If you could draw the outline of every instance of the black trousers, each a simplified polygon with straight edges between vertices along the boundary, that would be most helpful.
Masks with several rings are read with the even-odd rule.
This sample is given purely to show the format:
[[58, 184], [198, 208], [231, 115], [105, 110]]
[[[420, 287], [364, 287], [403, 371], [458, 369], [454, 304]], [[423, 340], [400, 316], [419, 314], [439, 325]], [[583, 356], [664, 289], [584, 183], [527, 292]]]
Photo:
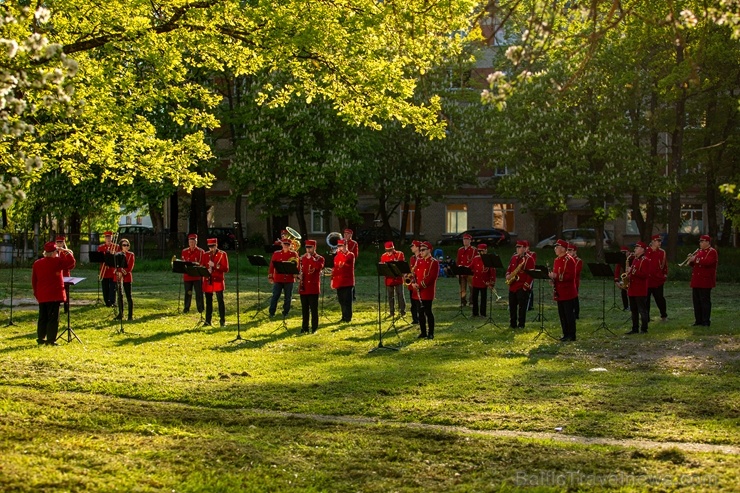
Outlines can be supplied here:
[[472, 287], [472, 312], [473, 316], [478, 316], [479, 314], [482, 316], [486, 316], [487, 312], [486, 313], [487, 294], [488, 288], [482, 288]]
[[300, 297], [302, 312], [302, 331], [307, 332], [309, 329], [309, 317], [310, 319], [310, 328], [311, 332], [315, 332], [318, 327], [318, 312], [319, 294], [309, 294], [303, 295], [303, 293]]
[[432, 309], [433, 300], [422, 300], [419, 312], [419, 317], [420, 331], [421, 335], [434, 336], [435, 320], [434, 315]]
[[353, 294], [354, 286], [350, 286], [348, 287], [343, 287], [337, 288], [337, 296], [338, 300], [341, 310], [342, 316], [342, 320], [348, 322], [352, 321], [352, 315]]
[[562, 301], [557, 301], [559, 317], [563, 333], [563, 337], [574, 340], [576, 339], [576, 330], [575, 307], [574, 308], [575, 298], [570, 300]]
[[623, 306], [625, 310], [629, 308], [629, 298], [626, 290], [620, 288], [619, 290], [621, 293], [621, 295]]
[[517, 327], [522, 328], [525, 326], [526, 318], [526, 313], [528, 310], [529, 298], [531, 292], [523, 289], [520, 289], [515, 292], [509, 291], [509, 304], [510, 326], [511, 328]]
[[39, 303], [39, 316], [37, 326], [37, 342], [40, 344], [44, 343], [49, 344], [53, 344], [57, 337], [59, 324], [59, 314], [61, 301], [49, 302]]
[[101, 282], [103, 298], [104, 304], [109, 307], [115, 306], [116, 298], [116, 284], [113, 278], [104, 278]]
[[386, 291], [389, 307], [389, 312], [392, 317], [395, 313], [395, 301], [397, 297], [398, 303], [399, 309], [402, 315], [405, 314], [406, 308], [406, 302], [404, 296], [404, 284], [393, 286], [386, 286]]
[[[213, 305], [213, 297], [214, 293], [205, 293], [205, 324], [208, 325], [212, 323]], [[220, 321], [221, 325], [225, 324], [225, 307], [224, 300], [223, 291], [215, 292], [217, 299]]]
[[188, 313], [191, 307], [192, 295], [194, 291], [195, 293], [196, 306], [198, 313], [202, 313], [204, 308], [204, 301], [202, 287], [202, 283], [201, 279], [196, 281], [184, 281], [185, 294], [184, 297], [184, 313]]
[[664, 287], [662, 284], [661, 286], [652, 288], [648, 288], [648, 299], [647, 303], [648, 317], [650, 310], [650, 297], [652, 296], [659, 310], [661, 318], [667, 318], [667, 307], [666, 300], [664, 296]]
[[574, 300], [574, 316], [577, 321], [580, 317], [580, 301], [578, 296]]
[[648, 309], [648, 303], [649, 299], [648, 296], [629, 296], [629, 301], [632, 319], [632, 331], [638, 331], [638, 327], [643, 333], [648, 331], [649, 314]]
[[695, 319], [695, 323], [702, 325], [709, 326], [711, 321], [711, 288], [692, 288], [692, 295]]
[[419, 300], [418, 300], [411, 298], [410, 303], [411, 306], [412, 324], [418, 324], [419, 322]]
[[[133, 315], [133, 303], [131, 287], [131, 282], [126, 283], [125, 281], [122, 285], [126, 296], [128, 312], [128, 318], [131, 318]], [[119, 290], [118, 295], [118, 315], [122, 317], [123, 309], [123, 294]]]

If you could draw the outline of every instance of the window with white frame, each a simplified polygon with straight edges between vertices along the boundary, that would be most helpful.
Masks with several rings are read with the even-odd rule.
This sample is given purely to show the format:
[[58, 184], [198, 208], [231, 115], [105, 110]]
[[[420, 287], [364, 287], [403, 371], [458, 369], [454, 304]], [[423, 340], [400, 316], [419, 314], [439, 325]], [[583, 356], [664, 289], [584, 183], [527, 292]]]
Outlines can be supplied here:
[[682, 225], [681, 223], [680, 232], [696, 235], [699, 235], [703, 233], [703, 210], [701, 204], [682, 204], [681, 215]]
[[509, 174], [508, 168], [506, 165], [502, 166], [500, 166], [496, 165], [494, 172], [495, 176], [504, 176]]
[[446, 233], [451, 234], [461, 233], [468, 229], [467, 224], [467, 204], [448, 204], [446, 207]]
[[[413, 205], [411, 205], [408, 211], [408, 215], [406, 227], [406, 234], [412, 234], [413, 230], [414, 218], [415, 210]], [[400, 208], [399, 219], [399, 230], [402, 225], [403, 217], [405, 210]]]
[[508, 232], [513, 232], [515, 228], [514, 204], [508, 203], [495, 203], [493, 206], [493, 222], [492, 226], [496, 228], [502, 229]]
[[639, 235], [639, 229], [637, 225], [637, 221], [634, 218], [634, 209], [628, 209], [626, 213], [626, 225], [625, 234], [630, 235]]
[[318, 210], [312, 209], [311, 212], [311, 233], [325, 233], [324, 224], [324, 214], [322, 210]]

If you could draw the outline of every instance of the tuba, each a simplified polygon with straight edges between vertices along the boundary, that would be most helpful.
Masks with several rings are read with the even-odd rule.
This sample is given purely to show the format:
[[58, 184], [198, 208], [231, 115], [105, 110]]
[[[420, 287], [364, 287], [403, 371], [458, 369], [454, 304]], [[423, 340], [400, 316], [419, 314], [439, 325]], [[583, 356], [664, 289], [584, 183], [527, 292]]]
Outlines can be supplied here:
[[332, 232], [327, 235], [326, 240], [327, 245], [330, 249], [332, 254], [335, 254], [338, 247], [338, 240], [342, 238], [342, 235], [338, 232]]
[[299, 252], [301, 246], [300, 241], [302, 237], [297, 231], [290, 227], [286, 226], [285, 230], [287, 231], [287, 238], [291, 240], [291, 247], [295, 252]]

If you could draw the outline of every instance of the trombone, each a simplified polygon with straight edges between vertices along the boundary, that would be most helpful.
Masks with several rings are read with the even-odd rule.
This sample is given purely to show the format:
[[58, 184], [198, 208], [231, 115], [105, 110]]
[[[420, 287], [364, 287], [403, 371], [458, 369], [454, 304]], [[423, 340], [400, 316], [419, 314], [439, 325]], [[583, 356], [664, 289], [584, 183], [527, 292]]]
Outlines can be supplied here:
[[682, 267], [688, 265], [688, 264], [693, 257], [700, 251], [700, 248], [698, 248], [692, 253], [690, 253], [684, 261], [678, 264], [679, 267]]

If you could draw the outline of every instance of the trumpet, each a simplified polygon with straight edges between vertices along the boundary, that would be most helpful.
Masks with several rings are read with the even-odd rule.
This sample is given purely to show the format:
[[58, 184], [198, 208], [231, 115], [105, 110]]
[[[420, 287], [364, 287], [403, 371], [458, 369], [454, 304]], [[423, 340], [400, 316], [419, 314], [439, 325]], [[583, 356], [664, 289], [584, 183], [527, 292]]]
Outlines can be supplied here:
[[694, 252], [690, 253], [684, 261], [677, 265], [681, 267], [688, 265], [688, 264], [692, 258], [693, 257], [700, 251], [700, 248], [697, 248]]

